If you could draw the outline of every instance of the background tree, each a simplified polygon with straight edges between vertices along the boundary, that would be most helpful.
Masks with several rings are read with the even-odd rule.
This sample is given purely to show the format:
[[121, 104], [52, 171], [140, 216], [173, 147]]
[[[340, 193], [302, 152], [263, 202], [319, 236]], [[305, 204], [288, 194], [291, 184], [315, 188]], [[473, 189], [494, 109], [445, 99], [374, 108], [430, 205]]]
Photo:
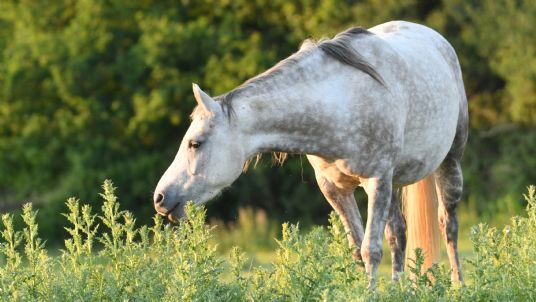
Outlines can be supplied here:
[[[460, 58], [469, 99], [472, 131], [464, 165], [466, 181], [466, 200], [470, 200], [480, 213], [494, 213], [499, 209], [515, 209], [520, 207], [510, 198], [536, 178], [534, 152], [536, 148], [536, 113], [535, 5], [529, 1], [416, 1], [312, 1], [257, 0], [213, 1], [142, 1], [62, 0], [49, 2], [4, 0], [0, 4], [0, 208], [11, 209], [27, 199], [37, 203], [45, 213], [65, 212], [63, 201], [73, 194], [85, 200], [97, 200], [91, 191], [106, 178], [112, 178], [120, 189], [126, 205], [140, 217], [149, 219], [154, 212], [151, 201], [152, 191], [160, 176], [171, 161], [189, 121], [188, 117], [194, 105], [190, 83], [196, 82], [213, 95], [224, 93], [294, 52], [305, 38], [329, 37], [352, 25], [372, 26], [393, 19], [402, 19], [426, 24], [444, 34], [457, 50]], [[239, 206], [252, 205], [267, 209], [272, 217], [282, 220], [300, 220], [305, 224], [326, 222], [325, 215], [330, 209], [316, 187], [312, 170], [302, 157], [295, 156], [281, 168], [271, 169], [269, 160], [265, 160], [256, 170], [251, 170], [209, 207], [209, 214], [228, 219], [235, 218]], [[48, 220], [40, 224], [46, 236], [52, 237], [60, 227], [61, 221]]]

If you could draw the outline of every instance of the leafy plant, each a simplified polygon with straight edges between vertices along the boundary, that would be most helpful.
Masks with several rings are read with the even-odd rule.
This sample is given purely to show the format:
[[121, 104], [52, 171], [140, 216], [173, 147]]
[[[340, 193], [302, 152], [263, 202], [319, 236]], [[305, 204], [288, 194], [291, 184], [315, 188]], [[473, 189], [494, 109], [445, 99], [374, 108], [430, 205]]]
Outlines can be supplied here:
[[186, 216], [175, 226], [164, 223], [161, 217], [155, 215], [152, 226], [137, 227], [133, 215], [120, 209], [112, 182], [106, 181], [103, 186], [103, 205], [99, 213], [93, 213], [91, 208], [72, 198], [67, 201], [67, 213], [63, 214], [69, 225], [65, 228], [69, 235], [59, 256], [50, 256], [38, 234], [38, 226], [35, 222], [37, 213], [29, 203], [23, 207], [22, 217], [25, 225], [21, 231], [15, 229], [12, 215], [2, 215], [0, 279], [0, 301], [260, 301], [450, 301], [454, 300], [499, 301], [509, 300], [532, 301], [536, 298], [536, 250], [536, 189], [531, 186], [525, 198], [527, 202], [527, 217], [513, 217], [510, 225], [500, 230], [482, 224], [473, 228], [472, 237], [474, 254], [464, 271], [468, 280], [465, 285], [451, 284], [448, 269], [441, 265], [435, 265], [426, 271], [422, 271], [423, 251], [416, 250], [408, 272], [401, 274], [398, 283], [380, 278], [376, 291], [367, 289], [367, 279], [363, 267], [351, 258], [352, 250], [348, 245], [342, 224], [333, 212], [330, 217], [330, 226], [315, 228], [305, 234], [300, 233], [298, 225], [284, 224], [281, 239], [277, 241], [276, 258], [271, 266], [248, 268], [246, 255], [237, 248], [233, 248], [228, 259], [219, 257], [211, 240], [213, 228], [205, 224], [205, 209], [188, 204], [185, 210]]

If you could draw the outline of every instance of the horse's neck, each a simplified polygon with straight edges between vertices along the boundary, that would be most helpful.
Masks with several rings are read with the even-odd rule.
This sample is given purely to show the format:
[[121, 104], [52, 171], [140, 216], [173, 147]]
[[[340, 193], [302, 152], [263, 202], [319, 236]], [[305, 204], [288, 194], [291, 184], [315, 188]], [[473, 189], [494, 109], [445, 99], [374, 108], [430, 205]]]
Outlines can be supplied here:
[[[332, 139], [335, 134], [334, 115], [328, 113], [325, 104], [324, 91], [331, 85], [325, 79], [330, 73], [320, 74], [318, 70], [304, 66], [282, 73], [281, 75], [261, 85], [254, 85], [234, 101], [234, 107], [237, 114], [242, 133], [246, 136], [250, 155], [257, 153], [276, 151], [305, 154], [314, 154], [328, 156], [337, 156], [336, 144], [333, 144]], [[319, 80], [324, 76], [324, 81]]]
[[[319, 120], [311, 115], [314, 113], [309, 110], [296, 108], [296, 100], [281, 95], [277, 100], [278, 104], [271, 104], [264, 107], [255, 114], [250, 115], [247, 128], [244, 132], [249, 136], [254, 148], [253, 153], [277, 151], [295, 153], [303, 153], [316, 154], [320, 152], [318, 142], [323, 133], [319, 130], [323, 127], [314, 121]], [[308, 101], [304, 96], [303, 100]]]

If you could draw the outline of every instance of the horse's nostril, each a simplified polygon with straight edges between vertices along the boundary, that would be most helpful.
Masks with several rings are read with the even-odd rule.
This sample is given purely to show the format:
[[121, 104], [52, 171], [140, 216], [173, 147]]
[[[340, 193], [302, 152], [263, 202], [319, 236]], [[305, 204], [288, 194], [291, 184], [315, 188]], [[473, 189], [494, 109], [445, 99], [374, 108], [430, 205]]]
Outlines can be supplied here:
[[160, 193], [158, 194], [156, 194], [154, 198], [154, 203], [156, 204], [160, 204], [164, 199], [164, 195]]

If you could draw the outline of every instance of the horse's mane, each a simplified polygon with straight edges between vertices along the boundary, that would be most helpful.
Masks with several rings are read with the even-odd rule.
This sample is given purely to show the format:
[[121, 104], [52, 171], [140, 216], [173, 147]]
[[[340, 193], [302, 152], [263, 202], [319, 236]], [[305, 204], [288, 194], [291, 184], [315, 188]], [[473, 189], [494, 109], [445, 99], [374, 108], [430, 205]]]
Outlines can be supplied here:
[[361, 27], [354, 27], [336, 35], [332, 40], [321, 40], [316, 46], [329, 56], [338, 61], [344, 64], [349, 65], [357, 69], [362, 71], [370, 76], [380, 84], [385, 85], [383, 79], [379, 74], [359, 53], [351, 44], [352, 40], [359, 35], [373, 35], [373, 33]]
[[[374, 35], [369, 31], [360, 27], [352, 27], [338, 34], [332, 39], [322, 39], [318, 41], [308, 39], [303, 42], [300, 50], [277, 64], [263, 73], [256, 76], [248, 80], [236, 88], [225, 94], [215, 97], [216, 101], [220, 102], [223, 108], [227, 113], [230, 119], [233, 114], [233, 100], [250, 87], [262, 84], [296, 65], [304, 58], [314, 51], [318, 49], [331, 58], [342, 63], [353, 67], [367, 74], [380, 84], [385, 86], [383, 79], [379, 74], [352, 45], [352, 41], [357, 37], [363, 35]], [[273, 152], [274, 161], [281, 164], [287, 159], [288, 155], [282, 152]], [[245, 162], [244, 171], [246, 171], [253, 158]], [[255, 166], [260, 159], [260, 155], [256, 155]]]
[[332, 39], [323, 39], [316, 41], [309, 39], [305, 40], [302, 44], [301, 50], [276, 64], [276, 65], [264, 72], [248, 80], [236, 88], [222, 95], [215, 97], [215, 100], [220, 102], [231, 117], [233, 110], [233, 99], [250, 87], [264, 83], [285, 71], [291, 68], [316, 49], [320, 49], [328, 56], [342, 63], [353, 67], [369, 75], [380, 84], [385, 85], [383, 79], [379, 74], [350, 43], [359, 35], [374, 35], [369, 31], [360, 27], [352, 27], [338, 34]]

